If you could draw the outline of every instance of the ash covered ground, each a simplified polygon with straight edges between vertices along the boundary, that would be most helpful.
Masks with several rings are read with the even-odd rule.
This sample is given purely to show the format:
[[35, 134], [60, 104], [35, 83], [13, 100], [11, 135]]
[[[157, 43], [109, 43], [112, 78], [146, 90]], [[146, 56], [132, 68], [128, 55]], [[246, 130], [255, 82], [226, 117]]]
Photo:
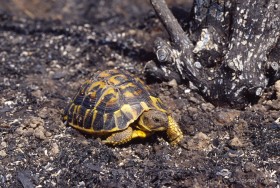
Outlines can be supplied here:
[[[0, 187], [172, 187], [274, 187], [279, 186], [280, 124], [280, 85], [279, 81], [268, 88], [258, 103], [241, 110], [213, 106], [186, 85], [179, 85], [173, 82], [159, 82], [151, 79], [143, 74], [145, 63], [156, 58], [151, 49], [156, 36], [168, 37], [148, 2], [139, 0], [134, 2], [117, 0], [113, 1], [58, 1], [43, 2], [27, 1], [0, 1], [0, 148]], [[75, 94], [81, 83], [97, 71], [112, 68], [125, 69], [144, 80], [154, 92], [158, 96], [167, 104], [181, 127], [186, 139], [186, 147], [171, 147], [164, 133], [155, 135], [144, 140], [137, 140], [120, 147], [112, 147], [101, 144], [99, 139], [84, 134], [65, 126], [61, 120], [62, 111], [71, 97]], [[183, 1], [169, 3], [170, 7], [179, 7], [181, 11], [188, 11], [187, 3]]]

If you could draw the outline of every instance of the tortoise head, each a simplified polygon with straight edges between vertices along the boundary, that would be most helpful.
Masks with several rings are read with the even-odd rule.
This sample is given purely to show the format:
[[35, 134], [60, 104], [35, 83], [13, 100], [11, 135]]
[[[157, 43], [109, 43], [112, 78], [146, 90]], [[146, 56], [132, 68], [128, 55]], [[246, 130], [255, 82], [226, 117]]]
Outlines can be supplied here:
[[171, 116], [166, 113], [156, 110], [151, 110], [144, 112], [140, 117], [138, 125], [139, 124], [141, 130], [150, 132], [157, 131], [162, 131], [166, 130], [171, 145], [177, 145], [183, 138], [183, 134], [179, 126], [176, 122]]
[[151, 132], [156, 131], [162, 131], [167, 130], [168, 126], [168, 118], [167, 114], [158, 110], [150, 110], [143, 112], [144, 113], [140, 116], [139, 123], [140, 129], [144, 130], [142, 131], [147, 131]]

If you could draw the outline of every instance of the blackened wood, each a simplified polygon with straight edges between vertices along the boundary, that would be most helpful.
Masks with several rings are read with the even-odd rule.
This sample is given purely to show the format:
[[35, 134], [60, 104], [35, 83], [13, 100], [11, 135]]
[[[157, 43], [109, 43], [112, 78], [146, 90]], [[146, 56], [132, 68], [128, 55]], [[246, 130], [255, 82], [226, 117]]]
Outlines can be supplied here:
[[[210, 101], [219, 105], [229, 104], [235, 107], [243, 107], [250, 103], [255, 102], [261, 95], [264, 89], [268, 84], [271, 75], [267, 74], [272, 69], [277, 69], [279, 62], [273, 62], [268, 69], [267, 62], [267, 56], [275, 47], [280, 35], [280, 21], [279, 4], [278, 0], [269, 0], [265, 1], [257, 0], [240, 1], [242, 0], [232, 1], [228, 0], [224, 1], [204, 1], [209, 3], [209, 12], [213, 12], [213, 3], [217, 8], [215, 14], [204, 15], [204, 18], [208, 20], [204, 30], [204, 36], [202, 36], [203, 32], [201, 32], [201, 43], [197, 42], [195, 47], [168, 8], [164, 0], [150, 0], [156, 12], [169, 34], [171, 39], [171, 45], [165, 42], [161, 39], [157, 39], [155, 43], [155, 52], [159, 60], [162, 64], [165, 70], [173, 70], [178, 72], [182, 78], [193, 82], [203, 96]], [[211, 55], [218, 54], [217, 58], [212, 58], [217, 65], [210, 68], [200, 61], [206, 52]], [[196, 4], [196, 10], [201, 9], [202, 4]], [[197, 23], [201, 25], [207, 21], [201, 19]], [[205, 44], [202, 43], [209, 38], [213, 40]], [[215, 36], [219, 39], [220, 43], [215, 40]], [[194, 18], [199, 18], [195, 15]]]

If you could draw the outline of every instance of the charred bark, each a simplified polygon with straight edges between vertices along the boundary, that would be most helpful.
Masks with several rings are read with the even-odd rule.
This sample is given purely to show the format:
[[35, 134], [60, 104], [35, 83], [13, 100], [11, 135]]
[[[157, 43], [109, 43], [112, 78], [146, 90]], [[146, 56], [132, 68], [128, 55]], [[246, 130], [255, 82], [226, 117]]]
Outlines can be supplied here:
[[[192, 32], [187, 33], [182, 28], [167, 6], [164, 0], [151, 0], [151, 4], [170, 36], [170, 41], [166, 41], [160, 38], [156, 39], [154, 50], [157, 57], [158, 64], [150, 63], [146, 66], [146, 70], [150, 75], [155, 69], [154, 75], [161, 74], [160, 78], [170, 79], [179, 77], [182, 81], [188, 80], [194, 84], [205, 98], [216, 105], [229, 105], [240, 108], [256, 101], [262, 94], [268, 83], [279, 79], [280, 63], [278, 58], [269, 58], [269, 54], [274, 53], [279, 49], [280, 23], [280, 13], [278, 0], [252, 0], [244, 1], [238, 0], [234, 1], [230, 0], [221, 1], [201, 0], [197, 0], [194, 6], [193, 13], [193, 18], [189, 28]], [[190, 39], [192, 35], [196, 35], [199, 33], [195, 41]]]

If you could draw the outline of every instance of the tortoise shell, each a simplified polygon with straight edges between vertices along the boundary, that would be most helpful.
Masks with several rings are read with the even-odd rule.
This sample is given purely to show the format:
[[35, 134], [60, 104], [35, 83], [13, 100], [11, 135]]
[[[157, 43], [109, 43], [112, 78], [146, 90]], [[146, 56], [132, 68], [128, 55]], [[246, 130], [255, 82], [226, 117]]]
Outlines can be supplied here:
[[66, 108], [64, 114], [64, 119], [66, 123], [75, 128], [85, 132], [94, 134], [97, 133], [101, 134], [123, 130], [135, 122], [143, 112], [151, 109], [155, 109], [166, 113], [166, 109], [160, 99], [151, 95], [150, 90], [147, 86], [145, 86], [141, 80], [124, 71], [113, 69], [101, 72], [84, 82], [77, 93]]

